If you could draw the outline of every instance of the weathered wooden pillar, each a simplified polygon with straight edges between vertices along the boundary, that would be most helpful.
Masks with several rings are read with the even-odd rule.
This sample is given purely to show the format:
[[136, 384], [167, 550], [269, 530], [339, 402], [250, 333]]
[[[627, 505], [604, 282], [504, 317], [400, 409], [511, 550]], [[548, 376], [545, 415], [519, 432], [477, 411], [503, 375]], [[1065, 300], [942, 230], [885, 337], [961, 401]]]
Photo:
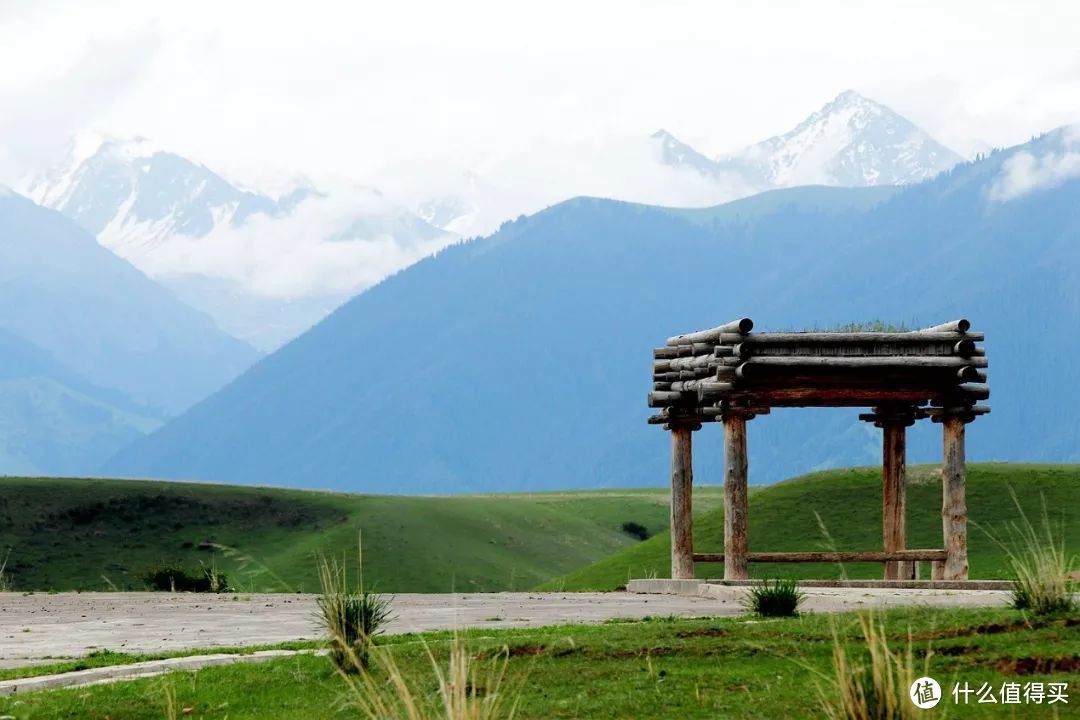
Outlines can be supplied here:
[[[872, 423], [883, 430], [882, 457], [882, 522], [883, 548], [885, 553], [906, 550], [906, 430], [919, 418], [926, 417], [926, 413], [917, 407], [905, 405], [875, 407], [871, 413], [861, 414], [860, 419]], [[883, 564], [885, 580], [916, 579], [917, 562], [885, 560]]]
[[[883, 421], [883, 499], [882, 503], [883, 531], [883, 546], [886, 553], [906, 549], [906, 425], [894, 420]], [[884, 566], [884, 576], [886, 580], [908, 579], [911, 574], [911, 563], [892, 561], [885, 561]]]
[[746, 426], [748, 415], [742, 411], [724, 412], [723, 419], [725, 446], [724, 512], [724, 579], [729, 580], [742, 580], [748, 578], [748, 468]]
[[948, 581], [967, 580], [969, 571], [967, 551], [967, 519], [966, 496], [965, 423], [969, 418], [960, 413], [952, 412], [942, 417], [944, 458], [942, 474], [942, 514], [944, 547], [947, 553], [941, 579]]
[[670, 522], [671, 528], [671, 579], [693, 579], [694, 575], [692, 528], [692, 484], [693, 480], [692, 459], [692, 435], [701, 425], [692, 423], [670, 424], [672, 444]]

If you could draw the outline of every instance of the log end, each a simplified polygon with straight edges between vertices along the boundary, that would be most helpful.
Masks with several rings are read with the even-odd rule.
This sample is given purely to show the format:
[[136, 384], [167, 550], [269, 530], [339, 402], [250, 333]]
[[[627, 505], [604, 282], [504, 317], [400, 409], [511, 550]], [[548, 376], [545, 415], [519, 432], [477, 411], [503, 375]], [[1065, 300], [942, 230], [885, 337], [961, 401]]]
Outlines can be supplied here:
[[971, 357], [975, 354], [976, 346], [974, 340], [966, 338], [957, 342], [954, 347], [955, 353], [963, 357]]

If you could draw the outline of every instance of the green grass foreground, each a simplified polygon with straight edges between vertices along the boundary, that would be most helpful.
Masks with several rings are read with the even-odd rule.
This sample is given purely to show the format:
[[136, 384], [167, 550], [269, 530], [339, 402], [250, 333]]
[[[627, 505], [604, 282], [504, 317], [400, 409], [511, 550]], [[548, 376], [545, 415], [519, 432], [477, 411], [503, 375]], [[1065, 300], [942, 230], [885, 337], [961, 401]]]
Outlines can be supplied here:
[[[851, 613], [759, 621], [747, 618], [673, 619], [615, 622], [597, 626], [563, 626], [523, 630], [475, 630], [462, 633], [474, 661], [496, 657], [504, 647], [509, 649], [509, 665], [503, 691], [520, 694], [519, 718], [763, 718], [820, 716], [817, 672], [830, 672], [834, 625], [856, 648], [857, 620]], [[326, 657], [296, 656], [262, 664], [230, 666], [109, 685], [41, 692], [0, 699], [0, 713], [16, 719], [47, 718], [133, 719], [165, 717], [170, 696], [188, 718], [358, 718], [348, 705], [345, 688]], [[920, 668], [922, 655], [930, 650], [930, 672], [949, 694], [954, 681], [1000, 686], [1003, 681], [1069, 682], [1070, 705], [954, 707], [948, 694], [936, 714], [954, 717], [1075, 717], [1080, 700], [1080, 662], [1076, 642], [1080, 629], [1078, 618], [1031, 619], [1013, 610], [903, 610], [889, 611], [884, 617], [893, 650], [906, 649], [910, 632]], [[422, 688], [437, 692], [427, 649], [443, 664], [450, 644], [447, 632], [383, 638], [379, 646], [389, 649], [401, 670]]]
[[[431, 497], [379, 496], [189, 483], [84, 479], [0, 478], [0, 565], [9, 551], [6, 574], [13, 591], [143, 589], [141, 574], [157, 563], [178, 562], [194, 570], [213, 561], [238, 591], [318, 591], [316, 554], [356, 557], [358, 531], [363, 531], [365, 580], [369, 586], [384, 592], [429, 592], [527, 590], [541, 582], [607, 556], [640, 540], [622, 530], [623, 523], [635, 522], [655, 533], [668, 527], [667, 491], [654, 489]], [[698, 492], [699, 509], [715, 508], [723, 495], [717, 487]]]
[[[752, 551], [875, 550], [882, 549], [881, 472], [879, 468], [851, 468], [814, 473], [751, 491], [749, 503], [749, 546]], [[973, 464], [968, 467], [967, 497], [970, 575], [974, 579], [1011, 579], [1005, 552], [987, 534], [986, 529], [1000, 535], [1006, 523], [1020, 519], [1008, 488], [1012, 488], [1029, 518], [1040, 518], [1044, 498], [1051, 523], [1061, 523], [1066, 549], [1071, 555], [1080, 552], [1080, 465]], [[604, 559], [542, 584], [542, 589], [609, 590], [624, 585], [628, 578], [670, 577], [670, 533], [665, 531]], [[913, 466], [908, 469], [907, 508], [908, 548], [942, 548], [940, 472], [937, 466]], [[752, 577], [811, 578], [882, 578], [882, 565], [849, 563], [841, 567], [834, 564], [750, 564]], [[693, 532], [695, 552], [723, 552], [723, 514], [720, 508], [695, 515]], [[698, 563], [695, 574], [700, 578], [723, 577], [723, 565]], [[923, 564], [923, 578], [929, 578], [928, 562]]]

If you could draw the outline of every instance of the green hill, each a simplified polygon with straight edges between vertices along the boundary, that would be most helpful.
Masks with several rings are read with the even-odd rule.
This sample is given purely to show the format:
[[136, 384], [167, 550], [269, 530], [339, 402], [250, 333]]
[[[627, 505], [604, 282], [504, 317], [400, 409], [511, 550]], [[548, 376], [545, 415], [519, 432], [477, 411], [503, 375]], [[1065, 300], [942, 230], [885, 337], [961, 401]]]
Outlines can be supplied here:
[[[829, 549], [873, 550], [882, 548], [880, 468], [853, 468], [814, 473], [753, 491], [750, 498], [749, 535], [751, 551], [787, 551]], [[987, 535], [986, 530], [1000, 535], [1006, 523], [1019, 517], [1009, 489], [1013, 489], [1032, 523], [1041, 522], [1043, 497], [1052, 522], [1064, 521], [1068, 549], [1080, 553], [1080, 465], [973, 464], [969, 466], [967, 496], [969, 519], [969, 559], [972, 578], [1007, 578], [1003, 552]], [[609, 590], [625, 584], [628, 578], [669, 577], [670, 535], [664, 532], [591, 565], [545, 583], [542, 587], [571, 590]], [[907, 528], [909, 548], [941, 548], [940, 479], [937, 467], [917, 466], [909, 468]], [[751, 564], [752, 577], [840, 578], [840, 566], [824, 564]], [[695, 551], [723, 551], [723, 513], [719, 508], [695, 517], [694, 532]], [[850, 578], [881, 578], [881, 564], [845, 564], [842, 571]], [[697, 564], [697, 578], [723, 577], [723, 565]], [[822, 525], [833, 541], [826, 540]]]
[[[623, 523], [635, 522], [654, 532], [668, 526], [667, 493], [657, 489], [438, 497], [378, 496], [188, 483], [86, 479], [0, 478], [0, 565], [7, 554], [6, 581], [14, 590], [141, 589], [140, 575], [154, 563], [179, 562], [193, 569], [213, 563], [241, 590], [316, 590], [315, 557], [319, 552], [355, 555], [359, 530], [363, 532], [365, 581], [378, 589], [391, 592], [490, 591], [526, 588], [613, 554], [640, 541], [622, 530]], [[722, 494], [715, 488], [698, 493], [704, 507], [716, 507]]]

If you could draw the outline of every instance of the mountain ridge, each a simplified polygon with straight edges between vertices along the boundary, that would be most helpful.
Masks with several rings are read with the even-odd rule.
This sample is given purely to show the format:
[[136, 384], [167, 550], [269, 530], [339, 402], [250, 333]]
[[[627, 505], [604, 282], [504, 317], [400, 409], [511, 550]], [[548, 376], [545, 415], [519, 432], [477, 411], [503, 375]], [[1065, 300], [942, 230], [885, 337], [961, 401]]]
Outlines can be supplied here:
[[[73, 141], [64, 160], [54, 168], [24, 180], [20, 187], [29, 198], [72, 219], [103, 245], [179, 295], [187, 304], [211, 316], [222, 330], [263, 350], [272, 350], [311, 325], [370, 281], [373, 249], [389, 242], [404, 263], [451, 240], [447, 233], [395, 205], [371, 188], [355, 187], [327, 193], [306, 182], [289, 187], [276, 197], [239, 187], [204, 165], [158, 147], [144, 138], [120, 139], [83, 133]], [[289, 270], [301, 278], [299, 286], [284, 280]]]
[[[646, 206], [580, 197], [507, 224], [492, 236], [450, 247], [369, 289], [223, 390], [112, 459], [103, 469], [111, 473], [402, 492], [447, 492], [656, 484], [666, 474], [660, 431], [645, 426], [650, 348], [663, 337], [747, 314], [764, 327], [824, 327], [880, 317], [918, 327], [965, 314], [988, 334], [994, 413], [979, 422], [969, 439], [973, 459], [1080, 459], [1076, 421], [1062, 414], [1072, 395], [1023, 401], [1026, 358], [1038, 358], [1040, 378], [1061, 376], [1071, 349], [1052, 346], [1048, 329], [1080, 314], [1080, 296], [1068, 279], [1080, 275], [1078, 181], [1073, 179], [999, 203], [988, 194], [1019, 156], [1055, 154], [1061, 137], [1048, 138], [961, 165], [926, 183], [909, 186], [878, 202], [855, 202], [846, 210], [791, 204], [761, 206], [744, 199], [746, 211], [700, 223]], [[850, 413], [808, 410], [798, 413], [776, 412], [751, 429], [751, 481], [766, 482], [803, 471], [879, 461], [880, 438]], [[911, 434], [912, 461], [931, 459], [941, 448], [931, 426], [916, 426]], [[720, 477], [719, 443], [702, 442], [698, 454], [702, 477]], [[1023, 320], [1025, 308], [1043, 308], [1038, 324]], [[1047, 258], [1036, 266], [1016, 262], [1019, 253]]]
[[956, 164], [961, 158], [890, 108], [850, 90], [846, 90], [807, 117], [791, 130], [751, 145], [737, 152], [710, 159], [665, 130], [657, 131], [652, 137], [660, 141], [662, 161], [670, 165], [688, 167], [706, 175], [732, 174], [742, 177], [747, 184], [759, 190], [815, 184], [853, 187], [907, 184], [921, 182]]
[[151, 280], [126, 261], [117, 257], [72, 221], [17, 194], [11, 193], [0, 197], [0, 300], [0, 327], [40, 347], [97, 386], [120, 391], [141, 404], [167, 412], [177, 412], [224, 384], [254, 361], [258, 355], [251, 347], [219, 331], [210, 318], [180, 302], [171, 292]]

